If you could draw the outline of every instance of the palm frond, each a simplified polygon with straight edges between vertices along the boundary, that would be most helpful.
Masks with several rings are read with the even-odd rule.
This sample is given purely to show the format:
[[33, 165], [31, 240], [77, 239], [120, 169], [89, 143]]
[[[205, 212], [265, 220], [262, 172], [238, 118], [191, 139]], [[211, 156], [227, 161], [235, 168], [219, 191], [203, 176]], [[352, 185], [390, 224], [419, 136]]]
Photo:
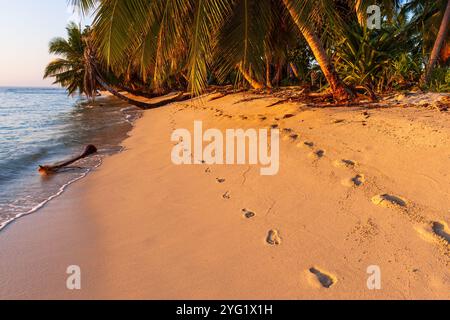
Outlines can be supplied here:
[[207, 0], [195, 0], [193, 3], [193, 17], [190, 42], [190, 48], [187, 62], [189, 89], [194, 95], [199, 95], [207, 85], [207, 67], [211, 60], [213, 44], [214, 40], [213, 36], [217, 33], [230, 11], [230, 1], [224, 0], [209, 1]]

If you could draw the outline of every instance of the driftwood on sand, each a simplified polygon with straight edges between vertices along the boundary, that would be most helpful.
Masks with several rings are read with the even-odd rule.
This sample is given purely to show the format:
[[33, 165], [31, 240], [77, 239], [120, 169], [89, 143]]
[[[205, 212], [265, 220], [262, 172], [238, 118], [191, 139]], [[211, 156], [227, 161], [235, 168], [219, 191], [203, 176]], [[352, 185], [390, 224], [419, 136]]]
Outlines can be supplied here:
[[93, 145], [87, 145], [81, 154], [77, 156], [62, 162], [56, 164], [50, 165], [45, 165], [39, 166], [38, 172], [42, 175], [47, 175], [52, 173], [56, 173], [57, 171], [74, 163], [79, 160], [87, 157], [97, 152], [97, 148]]

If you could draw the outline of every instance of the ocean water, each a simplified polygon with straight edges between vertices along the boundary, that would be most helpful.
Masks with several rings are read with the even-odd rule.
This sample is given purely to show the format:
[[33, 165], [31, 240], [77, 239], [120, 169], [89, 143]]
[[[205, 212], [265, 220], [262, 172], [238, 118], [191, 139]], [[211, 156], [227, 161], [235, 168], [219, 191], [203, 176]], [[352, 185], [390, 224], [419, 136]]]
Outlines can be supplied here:
[[[84, 177], [93, 169], [100, 165], [104, 157], [121, 151], [120, 144], [132, 127], [132, 122], [140, 116], [140, 111], [119, 101], [100, 97], [93, 105], [78, 97], [68, 97], [65, 91], [60, 89], [14, 88], [0, 88], [0, 230], [22, 216], [34, 213], [44, 206], [50, 201], [63, 193], [71, 184]], [[37, 172], [38, 165], [55, 163], [80, 153], [86, 144], [94, 144], [99, 150], [98, 154], [78, 162], [57, 174], [43, 177]]]

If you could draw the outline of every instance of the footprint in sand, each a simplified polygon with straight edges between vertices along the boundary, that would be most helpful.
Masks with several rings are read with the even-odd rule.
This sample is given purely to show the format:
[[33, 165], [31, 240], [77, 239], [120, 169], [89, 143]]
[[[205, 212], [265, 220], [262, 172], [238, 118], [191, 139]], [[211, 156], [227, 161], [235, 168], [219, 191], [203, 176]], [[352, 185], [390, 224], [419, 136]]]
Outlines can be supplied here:
[[263, 115], [259, 114], [261, 115], [258, 115], [258, 119], [261, 121], [263, 121], [267, 120], [267, 116]]
[[442, 221], [434, 221], [429, 224], [425, 226], [416, 226], [415, 229], [419, 234], [421, 238], [429, 242], [437, 242], [435, 241], [441, 242], [446, 245], [450, 245], [450, 229], [446, 223]]
[[302, 148], [312, 148], [314, 147], [314, 143], [309, 141], [304, 141], [306, 142], [301, 142], [297, 144], [297, 147]]
[[342, 183], [344, 186], [351, 187], [358, 187], [365, 183], [365, 179], [364, 175], [360, 174], [357, 174], [357, 175], [349, 179], [346, 179], [342, 181]]
[[242, 209], [243, 214], [246, 219], [250, 219], [256, 216], [257, 215], [253, 212], [246, 209]]
[[321, 286], [325, 288], [329, 288], [334, 285], [337, 281], [336, 278], [319, 270], [319, 269], [313, 267], [309, 269], [310, 274], [311, 273], [314, 274], [321, 285]]
[[295, 116], [294, 114], [285, 114], [283, 117], [283, 119], [287, 119], [291, 118]]
[[397, 196], [392, 195], [388, 194], [384, 194], [380, 195], [377, 195], [372, 198], [372, 203], [383, 207], [392, 208], [406, 207], [407, 203], [407, 201]]
[[291, 135], [295, 134], [294, 130], [290, 128], [284, 128], [282, 131], [282, 139], [283, 141], [287, 141], [291, 139]]
[[335, 167], [341, 168], [345, 167], [346, 168], [354, 168], [356, 166], [356, 162], [352, 160], [344, 159], [339, 159], [341, 160], [337, 160], [333, 163]]
[[267, 236], [266, 241], [269, 245], [280, 245], [281, 243], [281, 238], [278, 230], [277, 230], [274, 229], [269, 231]]
[[220, 178], [216, 178], [217, 183], [221, 184], [225, 182], [226, 180], [227, 179]]
[[309, 157], [313, 159], [318, 159], [322, 158], [325, 154], [325, 151], [323, 150], [319, 150], [315, 151], [309, 154]]
[[283, 141], [296, 141], [299, 137], [299, 135], [295, 133], [291, 133], [283, 136]]
[[432, 229], [435, 234], [439, 237], [446, 241], [449, 245], [450, 243], [450, 230], [448, 226], [445, 222], [433, 222], [432, 225]]
[[231, 196], [229, 192], [227, 192], [229, 191], [225, 192], [222, 196], [223, 199], [227, 200], [231, 199]]

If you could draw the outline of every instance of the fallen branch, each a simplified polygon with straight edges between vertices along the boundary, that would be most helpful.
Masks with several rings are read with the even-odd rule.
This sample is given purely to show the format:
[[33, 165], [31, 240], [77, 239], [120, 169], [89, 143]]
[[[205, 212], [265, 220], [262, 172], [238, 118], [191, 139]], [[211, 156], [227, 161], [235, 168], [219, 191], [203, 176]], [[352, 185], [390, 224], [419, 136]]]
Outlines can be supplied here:
[[373, 105], [378, 105], [381, 103], [374, 101], [362, 102], [356, 101], [354, 102], [334, 103], [320, 103], [318, 104], [313, 102], [312, 104], [311, 102], [307, 103], [308, 108], [309, 107], [318, 108], [326, 108], [331, 107], [329, 108], [346, 107], [361, 107]]
[[268, 108], [276, 106], [281, 104], [290, 102], [291, 100], [291, 98], [286, 98], [288, 99], [282, 99], [266, 106]]
[[39, 166], [38, 172], [42, 175], [47, 175], [53, 173], [55, 173], [62, 168], [63, 168], [77, 161], [87, 157], [97, 152], [97, 148], [93, 145], [89, 145], [84, 148], [84, 151], [80, 155], [65, 161], [64, 162], [51, 165], [47, 165]]
[[217, 93], [217, 95], [212, 97], [208, 99], [208, 103], [209, 102], [220, 99], [226, 96], [228, 94], [224, 93]]

